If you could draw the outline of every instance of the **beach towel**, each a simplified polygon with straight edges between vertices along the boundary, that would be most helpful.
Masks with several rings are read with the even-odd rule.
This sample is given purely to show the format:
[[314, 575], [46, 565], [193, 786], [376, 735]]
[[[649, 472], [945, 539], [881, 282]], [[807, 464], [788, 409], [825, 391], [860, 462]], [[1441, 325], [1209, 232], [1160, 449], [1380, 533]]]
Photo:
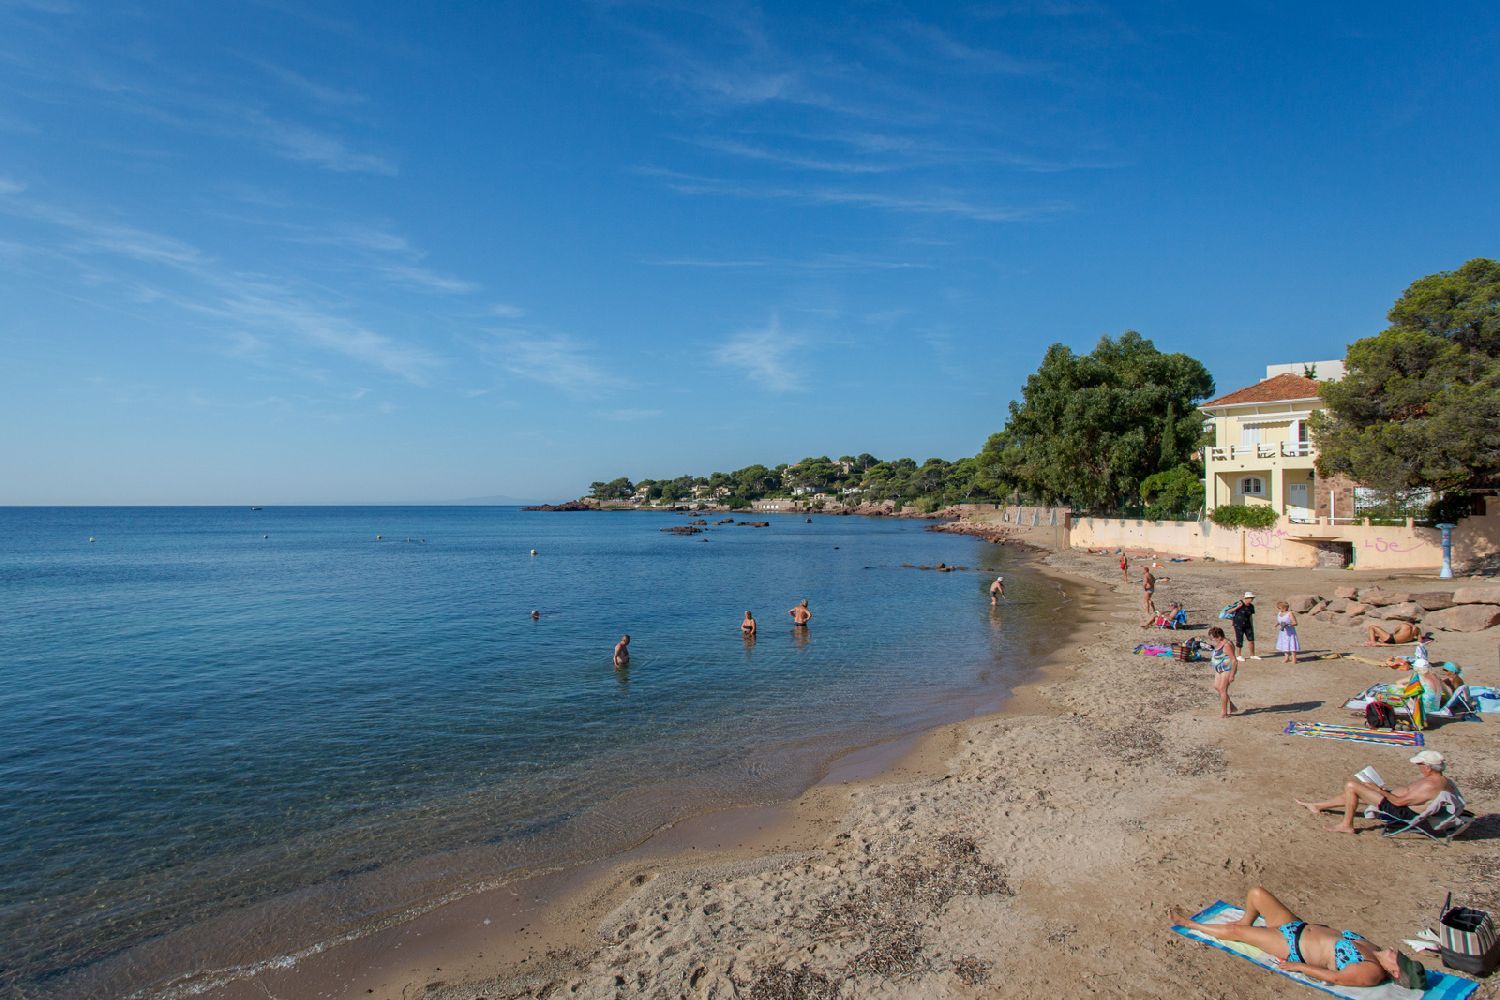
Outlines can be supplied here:
[[1141, 644], [1136, 646], [1133, 652], [1135, 655], [1169, 657], [1174, 655], [1173, 651], [1170, 645], [1153, 644]]
[[[1276, 967], [1267, 954], [1244, 943], [1219, 941], [1177, 924], [1172, 930], [1183, 936], [1237, 956], [1265, 969], [1317, 990], [1351, 1000], [1464, 1000], [1477, 990], [1477, 983], [1454, 975], [1427, 969], [1426, 989], [1421, 991], [1405, 988], [1390, 982], [1374, 987], [1358, 987], [1338, 986], [1315, 981], [1305, 976]], [[1243, 910], [1222, 901], [1217, 901], [1193, 917], [1194, 922], [1210, 924], [1231, 923], [1243, 917]]]
[[[1400, 697], [1402, 684], [1383, 682], [1374, 684], [1344, 703], [1344, 707], [1353, 710], [1361, 710], [1372, 701], [1383, 698], [1391, 699]], [[1479, 713], [1486, 714], [1500, 714], [1500, 690], [1493, 687], [1469, 685], [1467, 689], [1471, 702], [1475, 704]], [[1450, 717], [1453, 713], [1444, 711], [1428, 713], [1441, 718]], [[1407, 709], [1403, 705], [1395, 708], [1398, 714], [1407, 714]]]
[[1361, 727], [1312, 722], [1292, 721], [1284, 730], [1284, 734], [1326, 739], [1407, 747], [1422, 747], [1425, 743], [1424, 735], [1419, 732], [1372, 730]]

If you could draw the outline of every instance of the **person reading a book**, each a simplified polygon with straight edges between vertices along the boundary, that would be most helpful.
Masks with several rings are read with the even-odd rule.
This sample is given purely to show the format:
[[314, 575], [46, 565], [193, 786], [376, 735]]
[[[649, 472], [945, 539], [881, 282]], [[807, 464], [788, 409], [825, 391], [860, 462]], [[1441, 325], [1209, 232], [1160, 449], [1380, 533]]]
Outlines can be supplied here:
[[[1393, 948], [1381, 949], [1355, 932], [1306, 922], [1262, 886], [1249, 889], [1240, 919], [1226, 924], [1197, 923], [1181, 908], [1174, 907], [1169, 914], [1174, 923], [1216, 940], [1244, 943], [1264, 953], [1276, 967], [1322, 983], [1356, 987], [1373, 987], [1390, 980], [1406, 988], [1421, 989], [1425, 984], [1425, 972], [1420, 963]], [[1254, 926], [1257, 918], [1263, 919], [1265, 926]]]
[[1390, 818], [1409, 820], [1416, 818], [1441, 792], [1457, 790], [1445, 774], [1446, 762], [1441, 752], [1423, 749], [1409, 760], [1419, 771], [1418, 779], [1403, 787], [1387, 787], [1374, 768], [1366, 768], [1345, 784], [1341, 795], [1319, 802], [1295, 801], [1315, 815], [1328, 811], [1344, 810], [1341, 823], [1327, 828], [1330, 832], [1352, 834], [1356, 832], [1353, 826], [1355, 811], [1371, 805]]

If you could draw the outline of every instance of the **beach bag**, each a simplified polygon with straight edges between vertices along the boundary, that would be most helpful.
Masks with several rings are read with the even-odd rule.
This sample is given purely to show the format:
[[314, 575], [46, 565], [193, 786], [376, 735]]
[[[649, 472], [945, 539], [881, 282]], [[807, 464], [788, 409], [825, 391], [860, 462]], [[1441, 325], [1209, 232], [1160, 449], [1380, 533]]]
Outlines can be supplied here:
[[1368, 704], [1365, 708], [1365, 719], [1367, 727], [1372, 730], [1387, 729], [1394, 729], [1396, 720], [1394, 711], [1390, 705], [1379, 701], [1375, 701]]
[[1445, 967], [1473, 975], [1486, 976], [1500, 964], [1500, 941], [1492, 915], [1488, 911], [1463, 906], [1450, 907], [1453, 894], [1449, 893], [1441, 909], [1439, 925], [1439, 954]]
[[1217, 617], [1222, 620], [1229, 620], [1233, 618], [1233, 613], [1239, 602], [1237, 601], [1223, 607]]

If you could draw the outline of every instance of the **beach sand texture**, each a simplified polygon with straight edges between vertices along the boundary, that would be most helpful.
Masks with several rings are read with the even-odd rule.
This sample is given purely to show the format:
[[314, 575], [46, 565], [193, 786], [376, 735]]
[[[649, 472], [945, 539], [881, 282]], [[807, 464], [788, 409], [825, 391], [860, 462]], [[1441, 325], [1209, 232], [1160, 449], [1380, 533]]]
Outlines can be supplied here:
[[[1433, 924], [1446, 892], [1471, 905], [1500, 909], [1500, 820], [1486, 815], [1500, 798], [1500, 762], [1494, 754], [1494, 721], [1451, 723], [1428, 732], [1428, 746], [1449, 755], [1450, 773], [1482, 820], [1453, 845], [1325, 833], [1335, 817], [1313, 818], [1292, 799], [1331, 795], [1359, 768], [1372, 763], [1394, 784], [1416, 776], [1401, 749], [1284, 736], [1288, 720], [1350, 721], [1341, 701], [1391, 672], [1347, 659], [1285, 665], [1277, 657], [1244, 663], [1232, 693], [1245, 714], [1221, 721], [1208, 665], [1129, 655], [1135, 644], [1162, 634], [1141, 630], [1139, 583], [1120, 584], [1117, 556], [1059, 552], [1042, 559], [1074, 599], [1050, 666], [999, 714], [935, 729], [888, 771], [873, 778], [835, 775], [783, 810], [758, 810], [698, 829], [693, 845], [665, 838], [577, 881], [550, 904], [527, 911], [522, 891], [473, 897], [390, 940], [342, 956], [339, 949], [235, 987], [234, 996], [328, 995], [450, 998], [545, 997], [887, 997], [1084, 996], [1181, 997], [1312, 996], [1305, 988], [1170, 933], [1167, 908], [1241, 899], [1250, 886], [1263, 883], [1307, 919], [1358, 930], [1385, 946]], [[1262, 569], [1196, 562], [1166, 565], [1157, 601], [1182, 600], [1200, 624], [1245, 588], [1259, 593], [1260, 653], [1275, 654], [1274, 600], [1396, 578], [1325, 570]], [[1471, 635], [1442, 634], [1434, 653], [1463, 664], [1472, 682], [1500, 682], [1494, 631]], [[1302, 620], [1304, 650], [1341, 650], [1375, 658], [1355, 629]], [[1482, 984], [1477, 997], [1500, 996], [1496, 984]]]

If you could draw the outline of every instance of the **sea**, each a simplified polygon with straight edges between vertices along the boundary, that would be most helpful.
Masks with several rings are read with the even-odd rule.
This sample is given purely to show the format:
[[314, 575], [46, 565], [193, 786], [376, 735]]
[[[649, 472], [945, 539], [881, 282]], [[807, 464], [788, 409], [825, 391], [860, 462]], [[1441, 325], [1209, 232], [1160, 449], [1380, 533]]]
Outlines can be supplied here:
[[[524, 874], [595, 862], [639, 843], [669, 823], [712, 808], [787, 800], [813, 784], [841, 754], [996, 708], [1046, 646], [1066, 597], [1004, 548], [896, 518], [768, 515], [769, 527], [715, 523], [753, 515], [706, 514], [701, 534], [664, 533], [693, 519], [669, 512], [533, 512], [501, 507], [270, 507], [258, 508], [0, 508], [0, 994], [20, 997], [189, 996]], [[632, 636], [630, 668], [614, 670], [611, 651], [622, 634]], [[806, 597], [813, 615], [809, 629], [793, 629], [787, 610]], [[996, 572], [1006, 575], [1007, 599], [992, 610], [985, 591]], [[747, 608], [761, 623], [753, 643], [739, 632]]]

